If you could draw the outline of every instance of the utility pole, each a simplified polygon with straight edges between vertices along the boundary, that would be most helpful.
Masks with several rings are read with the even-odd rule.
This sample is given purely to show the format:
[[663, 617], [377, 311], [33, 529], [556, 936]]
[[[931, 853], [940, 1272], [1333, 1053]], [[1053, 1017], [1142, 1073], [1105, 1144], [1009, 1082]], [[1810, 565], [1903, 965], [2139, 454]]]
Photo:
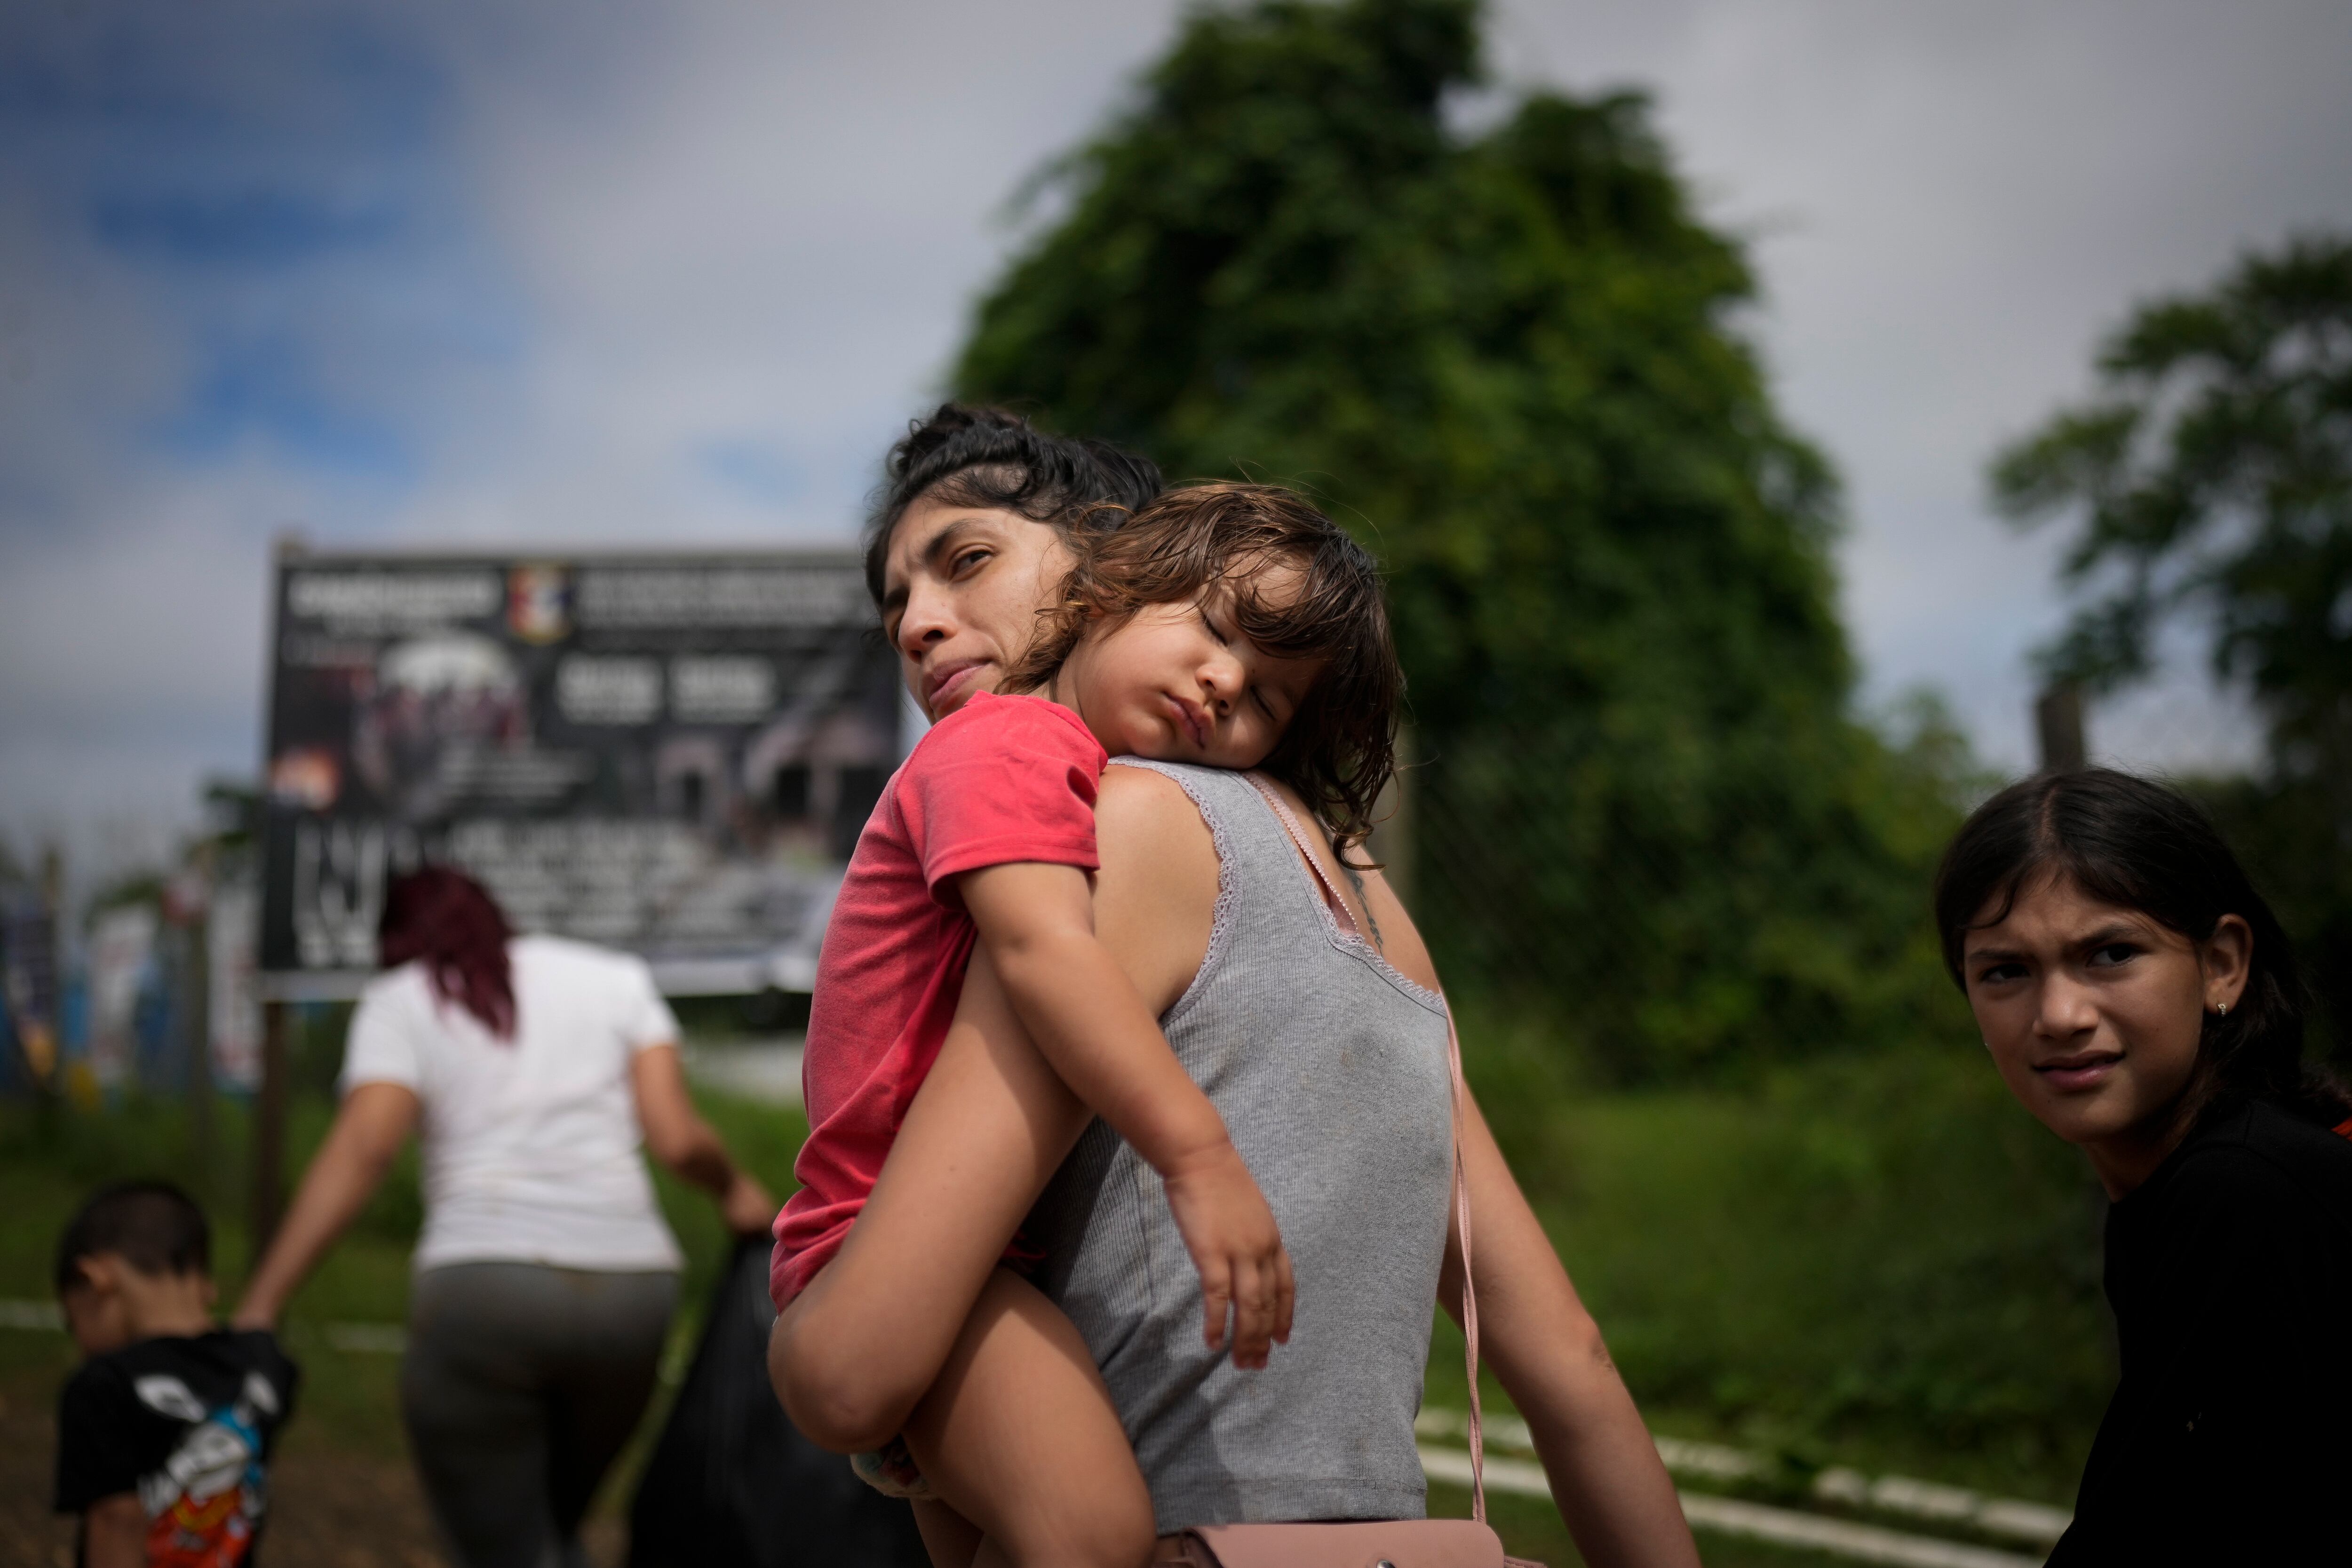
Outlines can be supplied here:
[[2040, 772], [2045, 775], [2083, 771], [2087, 765], [2081, 685], [2072, 679], [2060, 679], [2045, 687], [2035, 702], [2034, 714], [2039, 743]]
[[282, 1216], [284, 1192], [284, 1152], [288, 1087], [288, 1003], [272, 997], [262, 1004], [261, 1077], [251, 1119], [250, 1173], [250, 1264], [257, 1265], [268, 1245]]
[[188, 1102], [194, 1166], [206, 1200], [215, 1198], [216, 1131], [211, 1064], [211, 1009], [210, 964], [213, 892], [217, 868], [216, 847], [208, 842], [198, 849], [191, 864], [197, 896], [193, 908], [184, 910], [185, 921], [180, 937], [182, 994], [184, 999], [185, 1088]]
[[[283, 1211], [285, 1126], [287, 1110], [289, 1003], [266, 992], [261, 1005], [259, 1080], [251, 1115], [249, 1150], [251, 1264], [257, 1266], [274, 1235]], [[307, 539], [299, 529], [287, 529], [273, 542], [272, 604], [282, 591], [286, 566], [308, 553]], [[272, 642], [268, 679], [272, 710], [276, 700], [276, 647]], [[266, 807], [255, 822], [257, 855], [266, 838]], [[264, 803], [270, 786], [269, 760], [265, 750], [261, 773]]]

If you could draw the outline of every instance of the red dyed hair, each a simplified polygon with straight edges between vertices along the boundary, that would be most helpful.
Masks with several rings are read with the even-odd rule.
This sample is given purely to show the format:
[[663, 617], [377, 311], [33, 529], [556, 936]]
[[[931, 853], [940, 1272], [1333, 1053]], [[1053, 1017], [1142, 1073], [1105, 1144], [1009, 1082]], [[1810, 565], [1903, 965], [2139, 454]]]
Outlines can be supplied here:
[[512, 931], [493, 897], [474, 879], [446, 867], [430, 867], [394, 879], [388, 888], [379, 926], [380, 959], [387, 969], [415, 961], [424, 963], [438, 998], [463, 1006], [499, 1039], [512, 1039], [517, 1016], [507, 944]]

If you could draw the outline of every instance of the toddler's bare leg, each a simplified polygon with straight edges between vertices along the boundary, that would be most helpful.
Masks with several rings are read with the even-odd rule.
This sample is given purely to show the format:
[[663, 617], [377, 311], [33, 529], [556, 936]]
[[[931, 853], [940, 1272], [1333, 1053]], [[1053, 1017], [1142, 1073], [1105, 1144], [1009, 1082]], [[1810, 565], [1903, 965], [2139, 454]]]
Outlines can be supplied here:
[[1001, 1559], [1017, 1568], [1143, 1568], [1154, 1552], [1152, 1504], [1108, 1390], [1084, 1342], [1065, 1314], [1025, 1279], [1001, 1268], [990, 1278], [936, 1382], [915, 1408], [903, 1435], [926, 1479], [953, 1510], [987, 1536], [974, 1568]]
[[935, 1500], [913, 1500], [910, 1504], [924, 1544], [935, 1568], [973, 1568], [983, 1540], [980, 1531], [948, 1504]]

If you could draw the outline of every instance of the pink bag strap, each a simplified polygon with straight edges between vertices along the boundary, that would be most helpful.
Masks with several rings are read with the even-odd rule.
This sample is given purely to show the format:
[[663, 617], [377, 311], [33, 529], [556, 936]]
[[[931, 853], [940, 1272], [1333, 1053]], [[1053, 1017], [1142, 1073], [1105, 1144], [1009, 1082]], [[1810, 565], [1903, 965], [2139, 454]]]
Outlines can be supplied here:
[[[1450, 1004], [1445, 1008], [1454, 1151], [1453, 1170], [1453, 1202], [1463, 1267], [1462, 1311], [1469, 1400], [1467, 1434], [1473, 1469], [1474, 1519], [1483, 1524], [1487, 1517], [1483, 1484], [1483, 1438], [1478, 1373], [1479, 1336], [1473, 1272], [1471, 1205], [1462, 1147], [1467, 1094], [1463, 1074], [1457, 1034]], [[1319, 858], [1312, 842], [1286, 799], [1262, 776], [1254, 773], [1244, 775], [1273, 809], [1320, 885], [1327, 902], [1352, 933], [1360, 937], [1351, 910]]]

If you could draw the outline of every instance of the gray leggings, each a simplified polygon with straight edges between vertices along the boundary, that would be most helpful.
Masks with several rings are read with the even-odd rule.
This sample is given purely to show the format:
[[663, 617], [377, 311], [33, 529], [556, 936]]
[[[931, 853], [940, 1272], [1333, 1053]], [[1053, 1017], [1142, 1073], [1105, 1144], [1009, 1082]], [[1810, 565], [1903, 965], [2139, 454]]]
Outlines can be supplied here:
[[675, 1273], [581, 1271], [525, 1263], [483, 1262], [444, 1266], [419, 1274], [413, 1288], [408, 1347], [401, 1375], [402, 1408], [410, 1445], [437, 1522], [462, 1568], [572, 1568], [583, 1563], [576, 1533], [601, 1479], [634, 1430], [648, 1401], [677, 1292]]

